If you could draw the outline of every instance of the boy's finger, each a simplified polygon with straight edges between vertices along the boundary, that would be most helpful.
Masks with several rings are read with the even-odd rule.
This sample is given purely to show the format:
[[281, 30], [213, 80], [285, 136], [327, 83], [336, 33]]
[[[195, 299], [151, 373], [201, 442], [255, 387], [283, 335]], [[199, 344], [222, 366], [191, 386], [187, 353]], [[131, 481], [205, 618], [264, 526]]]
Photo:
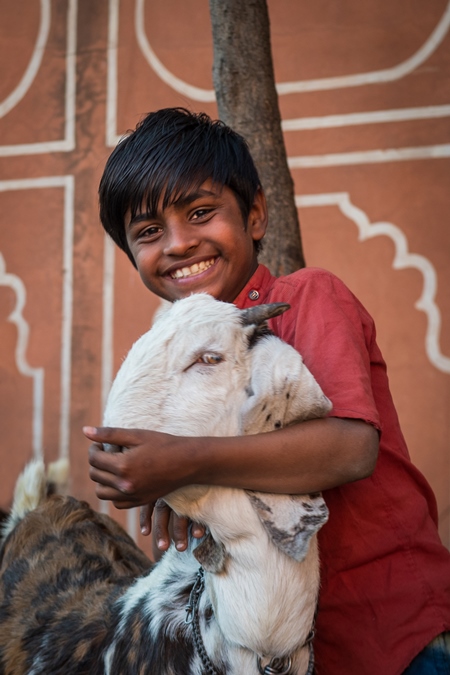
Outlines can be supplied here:
[[132, 501], [128, 501], [116, 500], [112, 499], [114, 500], [111, 500], [115, 508], [119, 510], [127, 509], [136, 508], [136, 503]]
[[[134, 491], [134, 487], [132, 483], [121, 475], [120, 469], [116, 467], [112, 467], [108, 464], [105, 468], [102, 468], [101, 463], [92, 463], [90, 458], [89, 478], [100, 486], [113, 489], [117, 494], [131, 496]], [[100, 455], [106, 454], [98, 451]], [[109, 499], [111, 497], [100, 497]]]
[[104, 485], [98, 484], [95, 489], [95, 491], [97, 498], [103, 501], [108, 501], [113, 502], [116, 508], [129, 508], [137, 506], [130, 498], [122, 494], [115, 489]]
[[83, 432], [86, 437], [98, 443], [108, 443], [106, 444], [129, 447], [136, 445], [140, 442], [139, 430], [108, 427], [93, 427], [85, 426], [83, 428]]
[[152, 526], [152, 516], [154, 505], [152, 504], [147, 504], [140, 507], [140, 526], [141, 532], [144, 536], [148, 536], [150, 534]]
[[[90, 466], [90, 472], [94, 469], [111, 474], [115, 475], [120, 477], [124, 469], [124, 458], [122, 453], [108, 453], [103, 450], [100, 444], [94, 443], [89, 447], [88, 454], [88, 459]], [[90, 473], [90, 477], [98, 482], [103, 482], [95, 477]]]
[[153, 528], [155, 541], [158, 549], [164, 551], [168, 549], [170, 544], [169, 523], [171, 513], [171, 509], [163, 500], [159, 499], [155, 505], [153, 515]]
[[186, 550], [188, 543], [188, 527], [189, 521], [187, 518], [179, 516], [174, 513], [172, 515], [172, 521], [173, 537], [177, 550], [182, 551]]
[[193, 523], [192, 526], [192, 536], [195, 538], [200, 538], [204, 536], [205, 534], [205, 527], [202, 525], [197, 523]]

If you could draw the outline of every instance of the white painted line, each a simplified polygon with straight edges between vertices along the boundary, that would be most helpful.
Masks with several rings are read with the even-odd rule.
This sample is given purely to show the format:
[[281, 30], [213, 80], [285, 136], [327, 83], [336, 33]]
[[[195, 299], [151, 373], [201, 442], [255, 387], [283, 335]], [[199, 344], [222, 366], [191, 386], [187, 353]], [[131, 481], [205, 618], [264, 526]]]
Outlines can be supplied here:
[[102, 363], [101, 386], [101, 407], [102, 415], [105, 408], [107, 399], [113, 380], [113, 346], [114, 324], [114, 288], [115, 266], [115, 245], [111, 238], [105, 233], [104, 240], [103, 286], [103, 314], [102, 337]]
[[442, 42], [450, 27], [450, 3], [449, 1], [442, 17], [430, 36], [415, 54], [403, 62], [393, 67], [377, 71], [310, 80], [286, 82], [277, 85], [278, 95], [315, 91], [320, 91], [368, 85], [395, 81], [404, 77], [412, 72], [429, 58]]
[[367, 164], [403, 161], [445, 158], [450, 157], [450, 144], [444, 144], [430, 146], [388, 149], [384, 149], [322, 155], [288, 157], [288, 164], [291, 169], [296, 169]]
[[66, 76], [65, 103], [65, 142], [68, 146], [62, 151], [72, 151], [75, 147], [75, 128], [76, 106], [76, 66], [77, 44], [77, 0], [69, 0], [67, 22]]
[[71, 393], [71, 350], [73, 315], [73, 248], [74, 226], [74, 200], [75, 184], [73, 175], [65, 175], [64, 216], [63, 267], [63, 302], [62, 325], [61, 360], [61, 403], [60, 426], [60, 457], [68, 457], [70, 444], [70, 415]]
[[177, 77], [166, 68], [156, 55], [151, 46], [147, 38], [145, 31], [145, 23], [144, 8], [145, 0], [136, 0], [135, 19], [135, 30], [139, 46], [145, 58], [153, 70], [160, 78], [164, 82], [177, 92], [194, 100], [205, 102], [211, 102], [215, 100], [215, 93], [213, 89], [209, 90], [194, 86]]
[[137, 542], [138, 532], [138, 527], [139, 509], [135, 508], [127, 509], [127, 531], [134, 541]]
[[119, 0], [109, 0], [108, 42], [107, 47], [107, 89], [106, 112], [106, 147], [114, 147], [118, 141], [117, 132], [117, 100], [118, 92], [117, 69], [118, 40], [119, 32]]
[[304, 130], [316, 130], [320, 129], [371, 124], [399, 122], [450, 117], [450, 105], [442, 105], [440, 106], [429, 106], [410, 108], [342, 114], [304, 118], [287, 119], [282, 121], [282, 128], [284, 132]]
[[[114, 290], [115, 266], [115, 245], [111, 238], [105, 233], [104, 238], [103, 273], [103, 298], [102, 307], [103, 311], [102, 328], [101, 378], [101, 414], [103, 415], [107, 399], [113, 380], [113, 359], [114, 355], [113, 351], [114, 331], [114, 301], [115, 297]], [[109, 514], [109, 502], [104, 500], [98, 500], [98, 507], [101, 513], [105, 514]]]

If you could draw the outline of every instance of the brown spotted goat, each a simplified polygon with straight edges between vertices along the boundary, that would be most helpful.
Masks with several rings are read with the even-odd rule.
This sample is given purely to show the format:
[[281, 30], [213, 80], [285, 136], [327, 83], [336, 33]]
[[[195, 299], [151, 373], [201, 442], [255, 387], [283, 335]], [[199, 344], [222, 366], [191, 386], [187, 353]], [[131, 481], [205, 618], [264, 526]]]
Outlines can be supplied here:
[[[42, 462], [30, 463], [17, 483], [13, 508], [5, 527], [0, 559], [0, 675], [252, 675], [265, 674], [304, 675], [313, 671], [311, 636], [319, 583], [319, 566], [316, 533], [327, 519], [327, 509], [321, 495], [280, 496], [202, 485], [189, 486], [167, 495], [166, 502], [177, 512], [205, 525], [208, 533], [201, 541], [191, 540], [188, 551], [180, 553], [172, 546], [154, 566], [115, 521], [73, 498], [52, 494], [62, 479], [46, 476]], [[182, 435], [235, 435], [265, 431], [293, 422], [326, 414], [331, 407], [296, 351], [268, 332], [265, 321], [288, 307], [268, 305], [243, 311], [201, 293], [176, 302], [132, 348], [113, 384], [104, 416], [105, 425], [148, 428]]]

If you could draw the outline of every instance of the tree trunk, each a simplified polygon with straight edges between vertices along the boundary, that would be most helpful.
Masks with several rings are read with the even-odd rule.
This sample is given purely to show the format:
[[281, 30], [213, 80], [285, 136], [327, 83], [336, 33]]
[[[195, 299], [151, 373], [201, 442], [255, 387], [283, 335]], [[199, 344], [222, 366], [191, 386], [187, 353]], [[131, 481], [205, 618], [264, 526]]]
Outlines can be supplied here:
[[271, 51], [269, 18], [266, 0], [209, 0], [214, 48], [213, 80], [218, 106], [219, 118], [246, 138], [256, 164], [269, 205], [269, 226], [260, 260], [277, 276], [287, 274], [305, 266], [302, 248], [297, 210], [295, 205], [293, 181], [288, 166], [281, 126], [281, 120], [275, 83]]

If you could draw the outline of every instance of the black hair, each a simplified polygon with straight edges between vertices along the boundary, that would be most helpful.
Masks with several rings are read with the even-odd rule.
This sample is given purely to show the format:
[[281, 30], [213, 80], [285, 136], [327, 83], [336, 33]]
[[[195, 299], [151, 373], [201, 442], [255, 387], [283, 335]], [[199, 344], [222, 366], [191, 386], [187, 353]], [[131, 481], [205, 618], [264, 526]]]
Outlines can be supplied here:
[[[125, 215], [129, 210], [132, 218], [141, 211], [145, 202], [148, 213], [156, 213], [160, 202], [163, 209], [182, 199], [192, 190], [199, 188], [208, 178], [221, 187], [226, 186], [233, 191], [239, 206], [245, 226], [260, 183], [259, 177], [247, 144], [243, 137], [219, 120], [212, 120], [206, 113], [194, 113], [182, 108], [168, 108], [147, 114], [130, 133], [120, 141], [107, 161], [99, 188], [100, 217], [103, 227], [121, 249], [125, 251], [135, 266], [134, 260], [127, 243], [125, 229]], [[259, 251], [261, 242], [257, 241], [254, 248]]]

